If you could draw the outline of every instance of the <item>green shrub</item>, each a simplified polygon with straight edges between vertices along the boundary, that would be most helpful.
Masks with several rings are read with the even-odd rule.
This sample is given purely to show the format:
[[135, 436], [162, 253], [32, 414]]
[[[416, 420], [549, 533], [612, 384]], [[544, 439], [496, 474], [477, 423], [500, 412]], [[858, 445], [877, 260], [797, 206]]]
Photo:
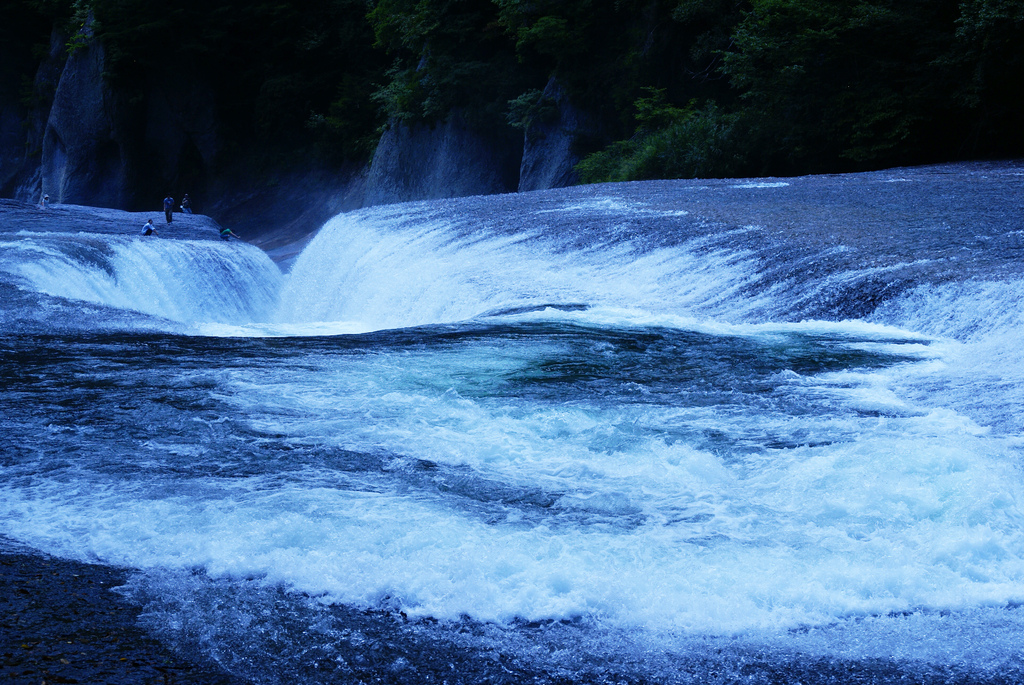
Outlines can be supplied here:
[[691, 178], [724, 177], [742, 174], [746, 168], [738, 134], [740, 119], [737, 115], [723, 113], [713, 101], [698, 109], [693, 102], [685, 110], [665, 105], [660, 94], [655, 93], [638, 101], [638, 119], [641, 125], [632, 139], [616, 142], [603, 150], [586, 157], [575, 167], [583, 183], [644, 180], [663, 178]]

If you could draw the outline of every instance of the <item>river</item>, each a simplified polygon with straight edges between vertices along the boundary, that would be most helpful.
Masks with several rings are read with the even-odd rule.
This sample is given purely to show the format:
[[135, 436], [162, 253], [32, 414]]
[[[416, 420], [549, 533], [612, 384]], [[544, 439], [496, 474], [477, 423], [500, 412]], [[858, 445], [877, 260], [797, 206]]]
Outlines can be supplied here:
[[359, 210], [330, 219], [295, 259], [279, 265], [252, 245], [219, 242], [0, 224], [0, 535], [8, 544], [63, 558], [130, 569], [120, 594], [142, 607], [140, 625], [159, 640], [253, 683], [449, 682], [627, 683], [1013, 683], [1024, 675], [1024, 164], [1006, 161], [785, 179], [660, 181], [405, 204]]

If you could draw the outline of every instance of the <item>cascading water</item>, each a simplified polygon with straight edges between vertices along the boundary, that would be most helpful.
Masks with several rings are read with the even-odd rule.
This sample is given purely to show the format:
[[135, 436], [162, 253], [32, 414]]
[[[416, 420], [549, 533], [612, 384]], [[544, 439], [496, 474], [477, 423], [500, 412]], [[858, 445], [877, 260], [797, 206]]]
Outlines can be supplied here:
[[146, 241], [85, 234], [6, 234], [0, 241], [6, 335], [0, 365], [3, 418], [0, 536], [46, 553], [136, 569], [123, 593], [144, 606], [143, 623], [156, 637], [254, 682], [739, 682], [1017, 682], [1024, 678], [1024, 477], [1024, 352], [1020, 214], [1022, 167], [1010, 163], [778, 181], [658, 182], [372, 208], [336, 217], [323, 228], [284, 276], [255, 248], [200, 241]]
[[[45, 233], [0, 237], [0, 271], [7, 274], [5, 285], [42, 297], [65, 301], [82, 302], [112, 310], [134, 312], [182, 324], [242, 324], [256, 320], [265, 320], [275, 308], [281, 283], [281, 272], [259, 250], [241, 250], [235, 246], [206, 241], [144, 240], [88, 234]], [[33, 314], [5, 307], [7, 317]]]
[[[359, 216], [343, 215], [328, 223], [294, 266], [282, 297], [282, 314], [287, 322], [340, 321], [365, 331], [461, 321], [477, 317], [553, 305], [564, 308], [575, 304], [682, 315], [725, 299], [751, 277], [743, 254], [705, 249], [700, 237], [682, 246], [643, 249], [630, 240], [618, 241], [614, 229], [606, 235], [580, 236], [572, 226], [567, 234], [527, 221], [524, 232], [508, 234], [483, 226], [479, 216], [452, 217], [446, 222], [429, 216], [431, 205], [364, 212]], [[734, 316], [751, 306], [734, 298], [721, 312]]]

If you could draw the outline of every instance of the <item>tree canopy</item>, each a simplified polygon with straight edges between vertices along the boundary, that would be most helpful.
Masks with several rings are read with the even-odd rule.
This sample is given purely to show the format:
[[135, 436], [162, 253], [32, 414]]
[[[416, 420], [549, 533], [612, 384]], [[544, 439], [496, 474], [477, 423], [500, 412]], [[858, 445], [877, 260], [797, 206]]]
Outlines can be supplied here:
[[67, 30], [89, 14], [109, 56], [109, 78], [139, 96], [154, 78], [178, 84], [197, 79], [211, 87], [237, 146], [255, 145], [284, 155], [313, 152], [337, 159], [367, 160], [382, 127], [390, 121], [435, 121], [457, 110], [472, 124], [516, 135], [548, 106], [539, 95], [553, 76], [576, 106], [590, 113], [596, 123], [592, 136], [581, 142], [581, 175], [588, 181], [668, 177], [815, 173], [981, 157], [1024, 155], [1024, 133], [1019, 123], [1024, 104], [1024, 6], [1020, 0], [317, 0], [186, 0], [161, 4], [143, 0], [9, 0], [3, 19], [5, 83], [13, 72], [26, 72], [55, 23]]

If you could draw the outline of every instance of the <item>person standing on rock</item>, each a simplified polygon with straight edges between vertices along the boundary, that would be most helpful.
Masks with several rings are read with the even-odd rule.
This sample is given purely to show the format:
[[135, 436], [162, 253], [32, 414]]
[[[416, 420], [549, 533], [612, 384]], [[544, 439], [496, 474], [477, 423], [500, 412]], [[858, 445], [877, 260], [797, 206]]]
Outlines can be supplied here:
[[142, 235], [145, 236], [156, 235], [156, 230], [152, 219], [149, 219], [143, 227], [142, 231]]
[[169, 225], [172, 221], [172, 217], [174, 200], [172, 196], [168, 195], [168, 196], [164, 198], [163, 205], [166, 221]]
[[189, 195], [186, 193], [183, 197], [182, 202], [180, 207], [185, 214], [192, 214], [191, 201]]

